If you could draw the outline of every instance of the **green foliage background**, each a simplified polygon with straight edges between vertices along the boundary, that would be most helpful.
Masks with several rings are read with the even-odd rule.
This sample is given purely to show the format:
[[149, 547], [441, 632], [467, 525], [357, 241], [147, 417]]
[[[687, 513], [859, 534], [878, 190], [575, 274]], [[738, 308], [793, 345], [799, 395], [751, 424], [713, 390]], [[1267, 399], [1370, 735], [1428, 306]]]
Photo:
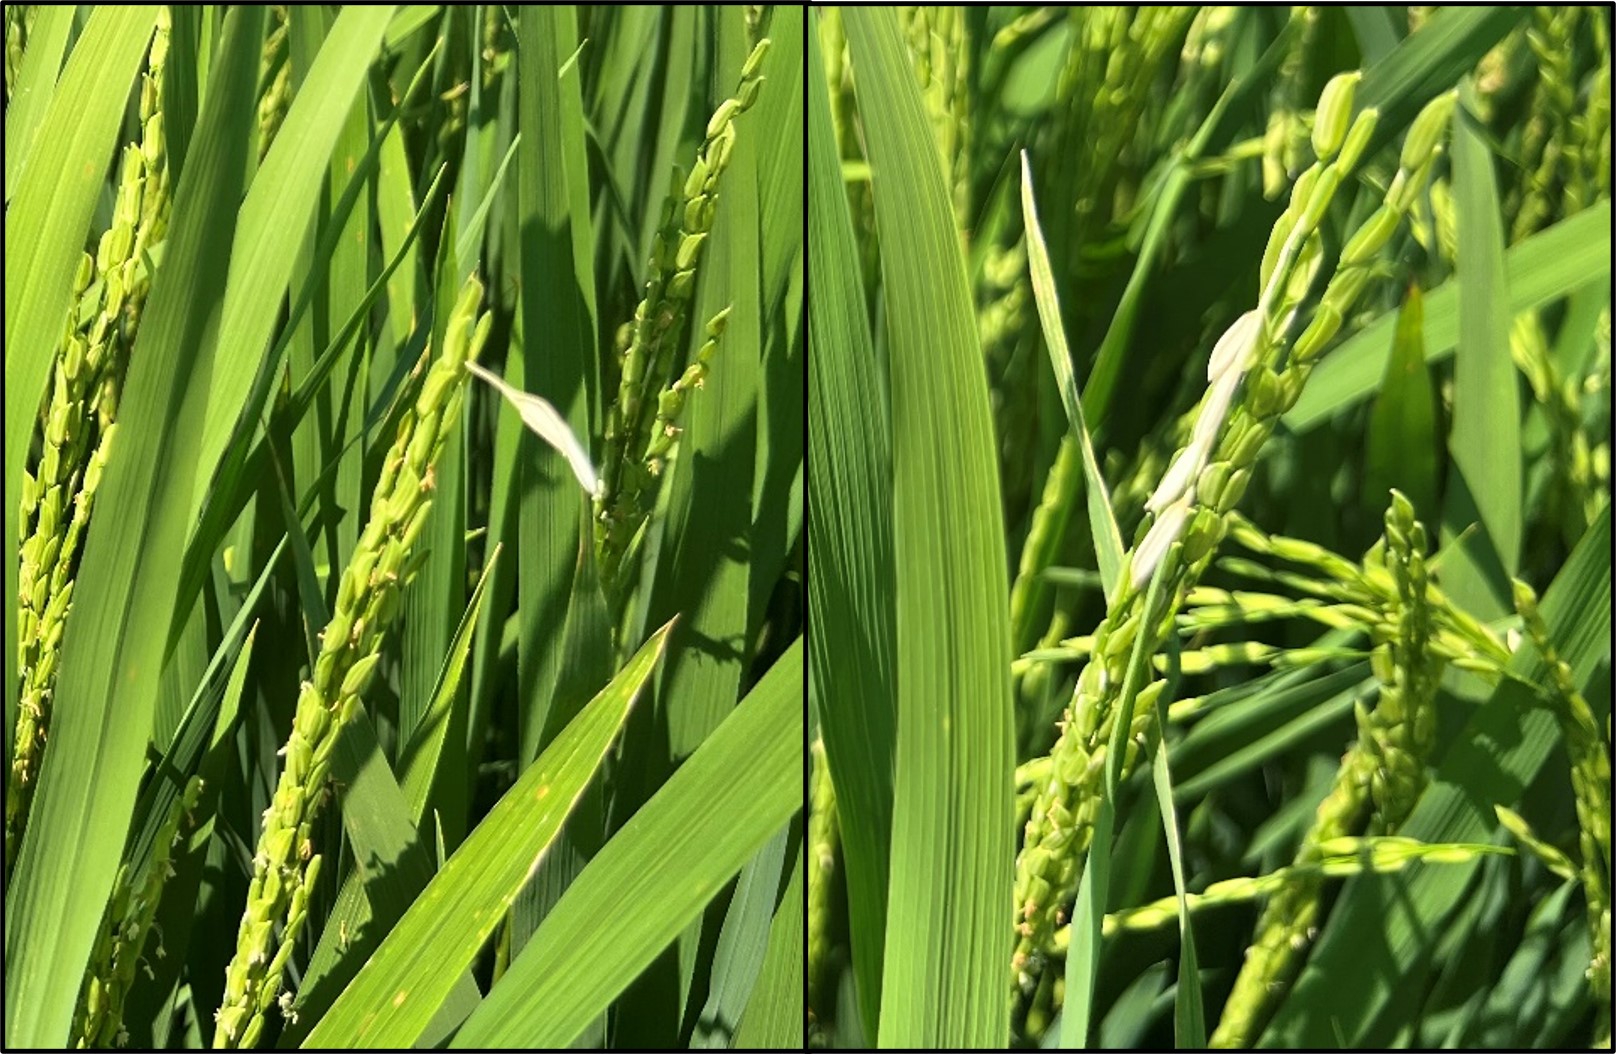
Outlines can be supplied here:
[[[1294, 983], [1279, 987], [1256, 1042], [1281, 1046], [1550, 1046], [1608, 1042], [1608, 846], [1609, 772], [1588, 783], [1565, 699], [1585, 698], [1600, 755], [1610, 746], [1610, 17], [1599, 8], [963, 7], [821, 10], [811, 22], [809, 69], [810, 472], [815, 498], [810, 605], [826, 639], [810, 658], [818, 744], [809, 817], [809, 1040], [818, 1046], [1198, 1046], [1218, 1021], [1267, 896], [1290, 881], [1319, 883], [1324, 911]], [[1159, 716], [1140, 703], [1154, 762], [1104, 795], [1109, 846], [1088, 857], [1089, 889], [1059, 889], [1061, 911], [1106, 934], [1094, 957], [1074, 966], [1055, 951], [1030, 992], [1013, 993], [1011, 895], [1023, 822], [1047, 784], [1078, 779], [1048, 755], [1115, 585], [1114, 537], [1138, 546], [1152, 521], [1142, 506], [1189, 436], [1213, 344], [1254, 301], [1264, 244], [1316, 150], [1314, 103], [1333, 76], [1361, 69], [1354, 108], [1379, 114], [1365, 154], [1323, 215], [1319, 281], [1298, 286], [1301, 330], [1345, 246], [1386, 196], [1410, 122], [1433, 100], [1457, 92], [1452, 131], [1398, 234], [1374, 255], [1361, 296], [1264, 446], [1238, 507], [1255, 527], [1231, 531], [1196, 594], [1161, 598], [1180, 618], [1134, 662], [1170, 670]], [[1342, 752], [1394, 716], [1369, 660], [1388, 645], [1381, 613], [1347, 607], [1346, 582], [1387, 566], [1390, 490], [1411, 496], [1443, 611], [1473, 621], [1484, 656], [1459, 654], [1426, 704], [1434, 741], [1414, 762], [1418, 797], [1398, 831], [1435, 855], [1395, 868], [1368, 843], [1324, 884], [1291, 871], [1319, 803], [1348, 772]], [[1542, 592], [1546, 636], [1533, 637], [1512, 602], [1512, 576]], [[1023, 184], [1023, 150], [1050, 260], [1041, 290]], [[1494, 806], [1526, 818], [1511, 834]], [[1093, 986], [1076, 1015], [1072, 982]]]
[[[117, 320], [127, 353], [113, 372], [117, 421], [74, 580], [25, 833], [6, 861], [6, 1045], [63, 1046], [121, 976], [117, 1041], [156, 1047], [208, 1046], [282, 745], [391, 444], [468, 278], [480, 278], [492, 323], [481, 364], [556, 405], [601, 470], [647, 472], [643, 525], [629, 554], [596, 546], [592, 506], [565, 465], [485, 384], [456, 380], [466, 404], [430, 477], [434, 508], [403, 572], [409, 584], [358, 717], [343, 729], [310, 841], [324, 860], [263, 1043], [794, 1047], [800, 1040], [804, 602], [802, 114], [803, 11], [796, 7], [175, 7], [167, 14], [165, 63], [152, 51], [157, 8], [6, 6], [6, 529], [15, 540], [38, 505], [22, 501], [52, 446], [50, 389], [85, 290], [74, 271], [126, 217], [115, 209], [127, 143], [164, 184], [166, 226], [114, 261], [142, 293]], [[729, 308], [723, 339], [685, 391], [668, 457], [603, 465], [627, 327], [645, 291], [661, 228], [718, 110], [761, 39], [772, 45], [733, 128], [709, 231], [646, 394], [651, 401], [698, 358], [710, 319]], [[20, 678], [15, 600], [6, 618], [6, 758], [14, 758]], [[18, 597], [17, 559], [6, 561], [7, 597]]]

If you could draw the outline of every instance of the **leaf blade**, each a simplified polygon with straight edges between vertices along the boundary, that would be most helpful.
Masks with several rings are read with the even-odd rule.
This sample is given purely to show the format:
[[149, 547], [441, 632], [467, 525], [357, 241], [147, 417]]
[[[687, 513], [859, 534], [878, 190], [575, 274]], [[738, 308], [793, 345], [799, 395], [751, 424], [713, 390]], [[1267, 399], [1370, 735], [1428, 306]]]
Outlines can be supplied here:
[[[451, 1042], [454, 1048], [559, 1047], [571, 1042], [696, 915], [715, 892], [801, 805], [802, 680], [805, 644], [800, 636], [724, 722], [602, 849], [543, 922], [525, 948]], [[654, 896], [657, 912], [625, 912], [622, 905], [641, 903]]]
[[[1009, 1040], [1009, 1004], [1000, 986], [981, 982], [1006, 970], [1012, 933], [1006, 908], [1011, 901], [1013, 732], [1010, 694], [1007, 559], [1002, 523], [982, 511], [1000, 508], [1000, 488], [985, 374], [961, 251], [938, 155], [894, 14], [890, 9], [848, 9], [844, 15], [857, 73], [858, 103], [866, 125], [886, 297], [892, 397], [898, 723], [890, 885], [883, 990], [905, 995], [882, 1000], [879, 1042], [888, 1047], [1004, 1046]], [[936, 867], [939, 858], [953, 862], [945, 872]]]
[[1026, 233], [1029, 273], [1048, 350], [1071, 431], [1079, 440], [1086, 480], [1086, 501], [1104, 595], [1109, 603], [1116, 593], [1126, 548], [1112, 511], [1108, 490], [1097, 463], [1064, 332], [1056, 284], [1036, 210], [1030, 167], [1026, 152], [1022, 151], [1022, 204]]
[[[497, 899], [508, 903], [553, 839], [571, 807], [590, 780], [660, 658], [669, 627], [662, 628], [528, 770], [460, 846], [304, 1042], [304, 1047], [413, 1045], [504, 913], [487, 907]], [[555, 793], [555, 803], [542, 804]]]

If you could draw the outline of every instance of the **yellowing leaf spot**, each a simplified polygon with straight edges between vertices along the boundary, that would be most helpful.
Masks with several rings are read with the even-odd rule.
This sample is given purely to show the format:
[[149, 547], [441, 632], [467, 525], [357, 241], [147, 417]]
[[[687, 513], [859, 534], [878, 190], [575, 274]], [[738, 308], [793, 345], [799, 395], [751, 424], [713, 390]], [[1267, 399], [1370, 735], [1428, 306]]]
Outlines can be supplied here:
[[393, 1006], [396, 1008], [401, 1007], [405, 1001], [407, 996], [407, 991], [401, 990], [393, 997]]
[[535, 801], [542, 801], [550, 792], [550, 787], [546, 784], [541, 784], [535, 791]]

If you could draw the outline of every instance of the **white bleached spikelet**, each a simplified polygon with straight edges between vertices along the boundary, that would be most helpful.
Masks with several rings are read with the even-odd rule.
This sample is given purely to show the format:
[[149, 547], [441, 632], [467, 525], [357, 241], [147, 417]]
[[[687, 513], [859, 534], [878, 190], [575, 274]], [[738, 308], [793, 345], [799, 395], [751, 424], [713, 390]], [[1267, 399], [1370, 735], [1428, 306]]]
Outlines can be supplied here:
[[1191, 448], [1199, 453], [1203, 462], [1209, 457], [1222, 426], [1228, 415], [1235, 391], [1243, 376], [1244, 370], [1228, 369], [1214, 379], [1204, 400], [1192, 431]]
[[1158, 514], [1182, 496], [1204, 466], [1205, 449], [1197, 450], [1197, 445], [1193, 444], [1178, 453], [1169, 469], [1145, 504], [1145, 508], [1151, 513]]
[[593, 498], [598, 498], [602, 490], [602, 483], [593, 465], [588, 452], [566, 420], [548, 400], [513, 387], [495, 374], [474, 362], [468, 361], [465, 366], [474, 375], [489, 383], [515, 408], [527, 426], [565, 457], [583, 489]]
[[1261, 332], [1261, 316], [1259, 310], [1255, 308], [1243, 314], [1232, 323], [1216, 343], [1208, 364], [1208, 382], [1214, 382], [1232, 366], [1241, 374], [1248, 367]]
[[1187, 498], [1173, 503], [1159, 516], [1133, 554], [1131, 578], [1132, 586], [1135, 590], [1141, 589], [1149, 580], [1155, 569], [1170, 547], [1183, 531], [1191, 510], [1191, 503]]
[[1255, 309], [1244, 314], [1232, 324], [1216, 344], [1209, 363], [1210, 386], [1197, 416], [1189, 445], [1179, 453], [1146, 503], [1147, 510], [1158, 515], [1189, 491], [1207, 463], [1232, 404], [1234, 393], [1251, 361], [1261, 330], [1260, 313]]

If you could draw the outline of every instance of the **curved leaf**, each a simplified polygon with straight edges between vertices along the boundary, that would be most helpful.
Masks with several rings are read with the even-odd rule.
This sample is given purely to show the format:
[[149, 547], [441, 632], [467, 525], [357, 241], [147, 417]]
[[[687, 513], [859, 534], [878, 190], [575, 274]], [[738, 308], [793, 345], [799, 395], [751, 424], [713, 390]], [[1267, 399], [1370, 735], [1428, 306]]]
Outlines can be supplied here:
[[844, 11], [870, 158], [891, 360], [898, 720], [890, 886], [879, 1042], [898, 1047], [1003, 1047], [1009, 1039], [1009, 1002], [1001, 986], [982, 979], [1005, 976], [1011, 948], [1013, 739], [1006, 546], [1001, 520], [990, 513], [1002, 505], [985, 370], [962, 255], [939, 155], [893, 9], [851, 8]]
[[420, 1036], [463, 971], [467, 969], [555, 838], [570, 810], [588, 784], [659, 659], [670, 627], [660, 629], [519, 779], [451, 857], [304, 1042], [304, 1048], [411, 1046]]
[[800, 637], [724, 722], [591, 861], [451, 1043], [456, 1048], [559, 1048], [568, 1045], [689, 924], [723, 885], [801, 805], [802, 773], [804, 644]]

